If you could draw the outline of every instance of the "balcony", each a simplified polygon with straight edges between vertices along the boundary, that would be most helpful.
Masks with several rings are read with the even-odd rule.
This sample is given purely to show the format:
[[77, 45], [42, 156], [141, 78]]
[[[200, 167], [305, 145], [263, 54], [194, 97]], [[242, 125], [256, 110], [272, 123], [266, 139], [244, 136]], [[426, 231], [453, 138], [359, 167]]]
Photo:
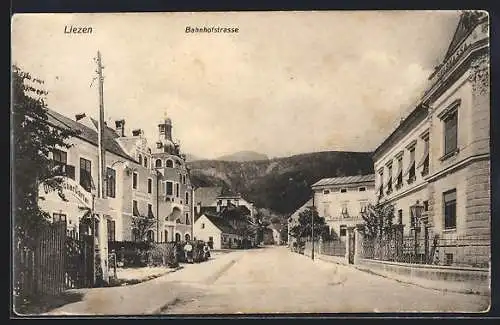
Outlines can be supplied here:
[[64, 176], [72, 179], [75, 180], [75, 166], [62, 163], [54, 161], [51, 161], [50, 166], [54, 173], [58, 176]]

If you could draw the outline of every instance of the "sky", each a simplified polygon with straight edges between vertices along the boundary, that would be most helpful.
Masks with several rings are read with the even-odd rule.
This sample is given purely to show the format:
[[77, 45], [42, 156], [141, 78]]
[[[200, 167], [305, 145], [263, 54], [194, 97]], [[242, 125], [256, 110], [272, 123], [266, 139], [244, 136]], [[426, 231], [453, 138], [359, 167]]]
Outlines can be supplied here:
[[[14, 16], [12, 22], [12, 63], [43, 80], [49, 93], [46, 100], [49, 107], [69, 117], [82, 112], [94, 117], [98, 116], [99, 101], [96, 81], [90, 86], [96, 74], [95, 56], [100, 50], [104, 67], [104, 96], [105, 118], [109, 126], [114, 126], [114, 120], [124, 118], [127, 132], [140, 127], [152, 145], [158, 138], [157, 126], [166, 113], [173, 121], [173, 138], [179, 140], [183, 152], [208, 159], [243, 150], [250, 150], [276, 157], [319, 151], [372, 151], [391, 133], [401, 118], [408, 114], [428, 83], [429, 75], [444, 56], [458, 22], [459, 11], [319, 11], [315, 12], [260, 12], [65, 14], [23, 14]], [[185, 33], [186, 27], [238, 27], [239, 33]], [[65, 26], [91, 26], [92, 34], [65, 34]]]

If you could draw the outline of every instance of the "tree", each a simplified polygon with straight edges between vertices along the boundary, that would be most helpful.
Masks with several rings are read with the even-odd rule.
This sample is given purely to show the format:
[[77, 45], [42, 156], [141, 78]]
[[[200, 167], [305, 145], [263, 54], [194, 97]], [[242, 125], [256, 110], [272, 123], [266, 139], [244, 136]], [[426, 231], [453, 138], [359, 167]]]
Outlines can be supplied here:
[[306, 238], [311, 238], [313, 229], [312, 222], [314, 217], [314, 238], [315, 242], [318, 238], [328, 239], [327, 238], [329, 234], [329, 229], [325, 222], [324, 218], [320, 217], [317, 211], [316, 207], [310, 206], [303, 211], [299, 214], [298, 223], [290, 229], [290, 235], [296, 238], [300, 241]]
[[132, 229], [134, 229], [136, 238], [133, 238], [136, 240], [143, 241], [146, 236], [147, 232], [156, 224], [156, 220], [157, 219], [152, 216], [141, 215], [137, 216], [133, 216], [132, 219]]
[[62, 178], [56, 178], [64, 173], [61, 169], [53, 168], [49, 154], [56, 148], [68, 148], [72, 146], [66, 142], [68, 138], [77, 134], [74, 130], [53, 127], [48, 122], [47, 108], [44, 97], [48, 92], [40, 88], [45, 83], [41, 80], [33, 77], [27, 72], [14, 65], [12, 69], [12, 97], [13, 159], [14, 173], [12, 182], [13, 186], [13, 218], [16, 238], [26, 245], [31, 245], [40, 226], [48, 222], [50, 215], [38, 208], [38, 190], [39, 184], [43, 183], [62, 194]]
[[363, 233], [368, 238], [372, 238], [381, 237], [389, 232], [392, 227], [393, 223], [394, 215], [394, 206], [390, 204], [381, 204], [379, 203], [375, 205], [369, 204], [366, 209], [366, 210], [361, 213], [361, 216], [364, 222]]

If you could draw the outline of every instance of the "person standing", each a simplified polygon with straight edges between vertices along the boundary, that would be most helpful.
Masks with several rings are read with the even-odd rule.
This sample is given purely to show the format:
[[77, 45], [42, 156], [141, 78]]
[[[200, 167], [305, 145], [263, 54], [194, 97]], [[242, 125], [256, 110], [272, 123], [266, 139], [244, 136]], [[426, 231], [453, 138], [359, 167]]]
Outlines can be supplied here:
[[186, 260], [188, 263], [192, 263], [193, 262], [192, 253], [193, 249], [192, 245], [188, 242], [186, 242], [185, 246], [184, 244], [184, 249]]

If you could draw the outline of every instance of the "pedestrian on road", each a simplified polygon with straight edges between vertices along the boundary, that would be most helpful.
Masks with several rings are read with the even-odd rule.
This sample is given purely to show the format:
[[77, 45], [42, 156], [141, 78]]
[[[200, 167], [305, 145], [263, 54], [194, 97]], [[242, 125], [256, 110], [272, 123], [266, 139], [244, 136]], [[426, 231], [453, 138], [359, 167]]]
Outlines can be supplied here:
[[187, 241], [184, 247], [184, 250], [186, 258], [186, 261], [189, 263], [193, 263], [193, 258], [192, 253], [193, 249], [192, 245], [188, 242]]
[[208, 260], [210, 257], [210, 249], [207, 243], [205, 243], [203, 248], [204, 256], [204, 260]]

